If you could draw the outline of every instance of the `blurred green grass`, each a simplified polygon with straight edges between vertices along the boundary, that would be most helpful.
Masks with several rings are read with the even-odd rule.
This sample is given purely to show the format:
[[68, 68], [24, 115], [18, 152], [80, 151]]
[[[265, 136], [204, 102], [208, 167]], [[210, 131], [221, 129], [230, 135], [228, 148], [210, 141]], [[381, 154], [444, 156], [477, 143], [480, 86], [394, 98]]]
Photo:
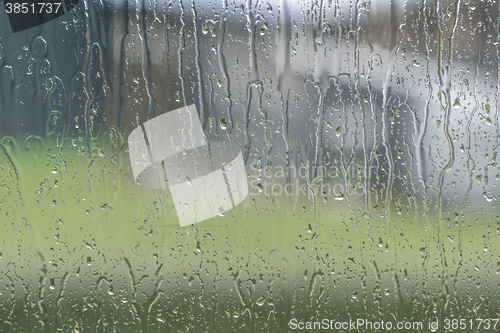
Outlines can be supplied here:
[[329, 318], [339, 320], [351, 318], [398, 320], [425, 320], [451, 318], [498, 317], [500, 251], [498, 217], [475, 207], [471, 208], [472, 213], [446, 214], [457, 218], [439, 220], [430, 208], [413, 207], [400, 210], [367, 209], [362, 203], [320, 198], [257, 196], [250, 196], [241, 204], [225, 214], [185, 228], [179, 226], [169, 191], [144, 190], [135, 185], [124, 146], [119, 143], [67, 139], [64, 145], [35, 138], [24, 140], [3, 137], [0, 165], [3, 182], [0, 192], [0, 214], [2, 222], [0, 272], [4, 277], [0, 286], [3, 308], [3, 332], [76, 330], [103, 332], [114, 326], [120, 332], [182, 331], [187, 327], [194, 331], [253, 331], [285, 332], [290, 318], [302, 320]]

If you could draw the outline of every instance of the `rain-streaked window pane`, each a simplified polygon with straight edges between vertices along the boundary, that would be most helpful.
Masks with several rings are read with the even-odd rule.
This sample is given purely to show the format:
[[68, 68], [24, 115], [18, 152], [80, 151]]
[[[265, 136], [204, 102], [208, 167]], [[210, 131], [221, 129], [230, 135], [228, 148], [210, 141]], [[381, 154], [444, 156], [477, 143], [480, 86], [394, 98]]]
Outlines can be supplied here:
[[492, 1], [225, 0], [221, 1], [187, 0], [2, 0], [0, 12], [0, 332], [279, 332], [302, 331], [487, 332], [500, 330], [500, 226], [499, 3]]

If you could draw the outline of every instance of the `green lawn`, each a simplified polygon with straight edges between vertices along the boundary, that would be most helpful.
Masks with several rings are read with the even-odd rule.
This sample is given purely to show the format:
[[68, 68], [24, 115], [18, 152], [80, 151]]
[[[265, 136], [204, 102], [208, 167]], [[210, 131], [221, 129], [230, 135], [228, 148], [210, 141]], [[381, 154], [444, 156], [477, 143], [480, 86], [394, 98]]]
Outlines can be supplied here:
[[458, 318], [499, 318], [500, 250], [498, 218], [494, 211], [472, 206], [457, 207], [457, 215], [449, 211], [435, 217], [435, 208], [413, 207], [400, 209], [366, 208], [363, 202], [326, 198], [250, 196], [240, 205], [221, 216], [184, 228], [179, 226], [170, 193], [142, 189], [134, 184], [124, 147], [89, 142], [90, 150], [85, 141], [68, 139], [64, 145], [31, 139], [27, 142], [12, 139], [10, 144], [3, 139], [0, 154], [0, 214], [3, 231], [0, 235], [0, 332], [288, 332], [291, 318], [306, 321], [363, 319], [392, 321], [407, 320], [428, 322], [435, 319]]

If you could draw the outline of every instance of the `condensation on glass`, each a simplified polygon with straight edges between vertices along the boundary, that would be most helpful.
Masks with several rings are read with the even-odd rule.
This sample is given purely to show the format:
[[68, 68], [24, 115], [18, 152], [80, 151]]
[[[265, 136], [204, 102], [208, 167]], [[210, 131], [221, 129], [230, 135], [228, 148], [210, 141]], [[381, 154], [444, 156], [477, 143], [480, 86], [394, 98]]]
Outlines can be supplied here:
[[[499, 4], [492, 1], [252, 1], [67, 1], [60, 16], [35, 16], [39, 21], [24, 20], [12, 27], [6, 0], [0, 7], [0, 332], [287, 332], [295, 324], [318, 321], [344, 322], [358, 319], [389, 322], [422, 322], [413, 332], [444, 331], [446, 319], [466, 318], [468, 331], [483, 332], [475, 318], [497, 318], [499, 305], [499, 140]], [[147, 131], [147, 124], [168, 112], [189, 106], [198, 113], [202, 141], [236, 149], [246, 169], [248, 190], [242, 203], [230, 201], [204, 221], [181, 228], [177, 211], [193, 207], [176, 207], [173, 183], [191, 186], [191, 178], [168, 180], [164, 166], [158, 169], [160, 186], [141, 186], [134, 175], [134, 161], [146, 161], [153, 145], [145, 135], [143, 148], [134, 158], [128, 141], [134, 131]], [[186, 124], [169, 124], [174, 130]], [[439, 328], [428, 326], [439, 320]]]

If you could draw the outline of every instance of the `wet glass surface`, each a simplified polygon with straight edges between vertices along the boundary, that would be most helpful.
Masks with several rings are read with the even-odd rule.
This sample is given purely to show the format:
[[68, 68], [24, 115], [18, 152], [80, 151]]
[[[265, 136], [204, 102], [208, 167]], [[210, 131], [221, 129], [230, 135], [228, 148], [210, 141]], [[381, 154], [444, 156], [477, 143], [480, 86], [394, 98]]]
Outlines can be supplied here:
[[[499, 226], [499, 48], [498, 3], [462, 1], [185, 1], [79, 1], [61, 3], [64, 13], [57, 17], [47, 12], [48, 4], [4, 2], [0, 6], [0, 291], [0, 332], [287, 332], [304, 325], [304, 331], [319, 331], [318, 327], [307, 327], [307, 322], [363, 320], [375, 322], [416, 323], [408, 332], [491, 332], [499, 314], [500, 259]], [[361, 326], [357, 330], [371, 333], [377, 330]]]

